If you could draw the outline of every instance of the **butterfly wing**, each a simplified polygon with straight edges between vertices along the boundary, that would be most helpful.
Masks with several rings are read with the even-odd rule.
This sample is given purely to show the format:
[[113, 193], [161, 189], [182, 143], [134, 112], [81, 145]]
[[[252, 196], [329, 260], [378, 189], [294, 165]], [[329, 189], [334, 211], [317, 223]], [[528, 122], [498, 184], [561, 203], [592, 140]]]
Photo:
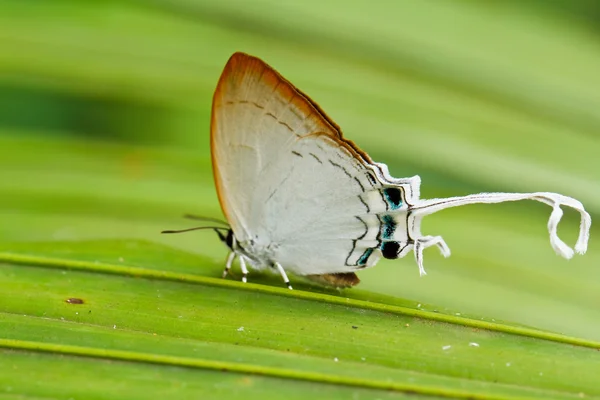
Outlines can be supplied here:
[[339, 129], [316, 104], [261, 60], [242, 53], [236, 53], [229, 60], [220, 79], [214, 96], [211, 125], [211, 143], [214, 177], [222, 209], [237, 239], [255, 262], [278, 261], [286, 269], [300, 275], [346, 272], [364, 266], [378, 244], [379, 224], [372, 208], [385, 207], [379, 195], [381, 206], [370, 200], [370, 192], [379, 192], [380, 186], [371, 169], [369, 157], [349, 141], [343, 139]]

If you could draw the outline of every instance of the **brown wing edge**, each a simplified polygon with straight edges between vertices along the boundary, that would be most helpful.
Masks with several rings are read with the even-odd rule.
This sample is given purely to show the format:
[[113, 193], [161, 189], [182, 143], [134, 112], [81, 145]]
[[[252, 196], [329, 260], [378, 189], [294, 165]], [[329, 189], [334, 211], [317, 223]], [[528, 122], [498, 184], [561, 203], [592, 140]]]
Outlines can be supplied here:
[[[222, 190], [218, 177], [218, 161], [214, 153], [215, 123], [216, 115], [215, 106], [222, 93], [222, 89], [229, 77], [235, 75], [244, 70], [248, 70], [266, 80], [270, 80], [269, 84], [278, 83], [278, 90], [286, 90], [294, 92], [303, 100], [302, 106], [307, 109], [305, 113], [309, 114], [314, 113], [319, 116], [324, 125], [330, 128], [328, 132], [324, 132], [329, 136], [338, 144], [346, 149], [356, 158], [367, 164], [372, 164], [371, 158], [352, 141], [344, 138], [340, 127], [322, 110], [320, 106], [307, 95], [296, 87], [273, 68], [260, 59], [242, 52], [236, 52], [230, 58], [226, 64], [220, 77], [214, 94], [211, 115], [210, 141], [211, 145], [211, 156], [213, 168], [213, 175], [217, 192], [218, 198], [225, 216], [229, 219], [222, 197]], [[323, 132], [315, 132], [315, 134], [323, 134]]]
[[214, 180], [218, 198], [221, 208], [228, 222], [232, 221], [224, 200], [222, 191], [221, 181], [219, 178], [219, 164], [216, 155], [215, 148], [216, 126], [216, 108], [223, 91], [223, 87], [230, 76], [235, 75], [237, 71], [242, 71], [246, 68], [249, 68], [253, 60], [246, 58], [244, 53], [236, 52], [228, 60], [220, 76], [213, 96], [211, 112], [210, 131], [210, 138], [211, 158]]
[[349, 272], [347, 273], [338, 273], [315, 275], [306, 275], [305, 277], [309, 279], [322, 285], [335, 287], [336, 288], [346, 288], [350, 287], [355, 286], [361, 282], [357, 275], [353, 272]]

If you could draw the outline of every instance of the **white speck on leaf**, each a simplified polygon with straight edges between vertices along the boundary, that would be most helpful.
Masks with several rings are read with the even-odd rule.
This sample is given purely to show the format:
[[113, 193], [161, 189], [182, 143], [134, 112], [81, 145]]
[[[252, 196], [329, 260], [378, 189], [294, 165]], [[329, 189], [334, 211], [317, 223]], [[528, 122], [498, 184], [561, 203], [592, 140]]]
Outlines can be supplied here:
[[452, 346], [450, 345], [446, 345], [441, 348], [444, 350], [449, 350]]
[[336, 362], [338, 362], [339, 361], [337, 357], [335, 357], [334, 360]]
[[510, 361], [509, 363], [508, 361], [506, 364], [507, 367], [510, 367], [511, 365]]
[[242, 326], [241, 326], [236, 330], [239, 332], [243, 332], [244, 331], [244, 327]]
[[116, 325], [117, 324], [113, 325], [113, 329], [116, 329]]
[[478, 343], [474, 342], [470, 342], [469, 345], [471, 347], [480, 347], [480, 345]]

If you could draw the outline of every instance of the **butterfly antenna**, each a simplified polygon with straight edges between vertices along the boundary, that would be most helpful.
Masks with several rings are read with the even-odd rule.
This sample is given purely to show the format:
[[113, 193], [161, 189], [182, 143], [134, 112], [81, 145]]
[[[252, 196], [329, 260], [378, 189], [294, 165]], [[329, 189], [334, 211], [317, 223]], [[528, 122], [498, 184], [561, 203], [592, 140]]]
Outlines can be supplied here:
[[195, 220], [198, 221], [213, 222], [222, 224], [228, 227], [229, 227], [229, 224], [225, 221], [221, 220], [217, 218], [198, 216], [190, 214], [186, 214], [182, 217], [189, 219]]
[[204, 226], [200, 226], [202, 227], [197, 227], [184, 229], [180, 230], [165, 230], [160, 232], [163, 234], [168, 234], [181, 233], [198, 230], [207, 229], [211, 229], [215, 230], [221, 237], [219, 230], [222, 230], [227, 231], [227, 228], [222, 227]]

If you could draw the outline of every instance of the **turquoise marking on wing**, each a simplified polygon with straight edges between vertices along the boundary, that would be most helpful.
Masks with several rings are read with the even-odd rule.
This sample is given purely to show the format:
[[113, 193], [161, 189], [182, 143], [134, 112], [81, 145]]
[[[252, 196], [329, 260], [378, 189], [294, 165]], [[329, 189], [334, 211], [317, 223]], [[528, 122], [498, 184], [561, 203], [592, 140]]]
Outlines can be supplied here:
[[387, 240], [392, 238], [394, 234], [396, 227], [396, 223], [393, 217], [389, 215], [384, 215], [381, 219], [382, 224], [381, 229], [381, 235], [382, 239]]
[[372, 253], [373, 252], [373, 248], [367, 248], [363, 254], [359, 259], [357, 263], [359, 265], [365, 265], [368, 259]]
[[400, 189], [396, 188], [384, 188], [383, 191], [384, 198], [388, 205], [391, 210], [395, 210], [399, 209], [402, 205], [402, 199]]

